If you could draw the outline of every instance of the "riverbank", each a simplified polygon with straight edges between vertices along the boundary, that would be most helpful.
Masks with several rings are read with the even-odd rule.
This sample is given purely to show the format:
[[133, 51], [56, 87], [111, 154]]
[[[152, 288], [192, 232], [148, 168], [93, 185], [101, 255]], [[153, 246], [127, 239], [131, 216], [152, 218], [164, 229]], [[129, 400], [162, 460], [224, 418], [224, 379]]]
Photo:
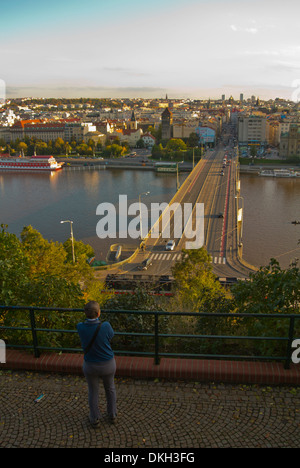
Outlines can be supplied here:
[[300, 167], [295, 165], [289, 164], [277, 164], [273, 163], [275, 164], [255, 165], [240, 165], [239, 169], [241, 173], [251, 175], [259, 175], [260, 172], [264, 170], [284, 169], [289, 170], [295, 170], [300, 173]]
[[[155, 162], [163, 162], [165, 161], [147, 160], [141, 157], [133, 158], [116, 158], [112, 159], [90, 158], [72, 158], [56, 157], [57, 162], [64, 162], [66, 167], [85, 167], [101, 169], [107, 168], [108, 169], [127, 169], [150, 170], [155, 171]], [[191, 171], [193, 166], [192, 163], [187, 162], [183, 162], [178, 164], [179, 172], [187, 172]]]
[[[146, 161], [140, 157], [129, 159], [131, 158], [115, 158], [111, 159], [91, 158], [83, 158], [75, 157], [77, 158], [56, 157], [58, 162], [64, 162], [66, 168], [71, 167], [77, 168], [82, 167], [102, 169], [120, 169], [143, 170], [155, 171], [155, 163], [159, 161], [149, 160]], [[286, 163], [282, 160], [264, 160], [264, 163], [258, 162], [252, 165], [251, 163], [245, 164], [240, 164], [240, 173], [252, 175], [258, 175], [262, 170], [283, 169], [300, 171], [300, 166]], [[193, 167], [192, 163], [186, 162], [178, 164], [180, 172], [190, 172]], [[245, 157], [241, 160], [244, 161]]]

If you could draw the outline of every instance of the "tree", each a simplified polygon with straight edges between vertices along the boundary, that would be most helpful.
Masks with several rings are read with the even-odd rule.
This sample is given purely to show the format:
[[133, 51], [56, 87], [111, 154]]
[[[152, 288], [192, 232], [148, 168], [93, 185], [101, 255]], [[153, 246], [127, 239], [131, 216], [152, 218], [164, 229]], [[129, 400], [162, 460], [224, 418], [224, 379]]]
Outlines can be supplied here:
[[145, 144], [143, 139], [139, 139], [136, 144], [136, 147], [139, 148], [145, 148]]
[[[245, 334], [249, 336], [274, 337], [284, 338], [288, 337], [289, 331], [289, 320], [280, 319], [276, 317], [258, 319], [257, 314], [299, 314], [300, 310], [299, 306], [300, 302], [300, 274], [297, 262], [292, 263], [288, 269], [283, 270], [275, 259], [271, 259], [269, 265], [261, 268], [256, 272], [251, 274], [249, 281], [244, 282], [240, 282], [232, 288], [232, 293], [236, 304], [237, 312], [244, 313], [253, 314], [253, 318], [245, 318], [240, 320], [240, 324], [244, 326]], [[267, 355], [285, 355], [286, 351], [286, 342], [271, 340], [263, 340], [255, 342], [254, 354]], [[295, 336], [299, 336], [300, 330], [300, 324], [298, 319], [295, 324]]]
[[199, 144], [199, 137], [195, 132], [191, 133], [187, 140], [187, 145], [189, 148], [193, 148], [198, 146]]
[[[182, 260], [176, 263], [172, 270], [175, 281], [174, 294], [169, 303], [170, 311], [199, 313], [199, 316], [175, 316], [170, 319], [170, 325], [173, 329], [173, 333], [178, 333], [194, 335], [200, 334], [209, 337], [198, 340], [185, 339], [181, 341], [180, 345], [173, 343], [173, 352], [182, 352], [182, 346], [185, 352], [196, 353], [217, 353], [224, 352], [224, 342], [222, 339], [218, 340], [211, 340], [208, 335], [229, 335], [232, 322], [229, 312], [232, 310], [232, 300], [230, 295], [220, 283], [212, 270], [211, 258], [204, 247], [198, 249], [182, 250]], [[219, 317], [216, 313], [226, 313], [226, 317]], [[209, 312], [209, 316], [200, 314]]]
[[[86, 259], [94, 256], [94, 249], [89, 245], [85, 244], [81, 241], [76, 241], [74, 238], [74, 249], [76, 260], [83, 256], [84, 260], [86, 260]], [[72, 254], [72, 242], [70, 238], [62, 244], [67, 254], [67, 261], [71, 263], [73, 259]]]
[[197, 249], [182, 250], [182, 260], [176, 263], [172, 270], [175, 281], [175, 296], [173, 300], [175, 307], [179, 306], [181, 310], [195, 312], [214, 312], [227, 311], [231, 303], [231, 301], [226, 291], [218, 281], [212, 270], [211, 258], [204, 247]]
[[119, 145], [115, 143], [107, 146], [106, 147], [104, 151], [104, 154], [111, 155], [118, 157], [123, 156], [126, 152], [127, 151], [125, 146], [123, 146]]
[[166, 148], [168, 151], [177, 151], [179, 150], [184, 151], [187, 149], [186, 145], [183, 141], [182, 139], [172, 138], [174, 139], [170, 139], [167, 143]]
[[25, 154], [26, 154], [27, 150], [28, 147], [26, 143], [22, 142], [20, 142], [19, 144], [18, 142], [17, 148], [19, 151]]
[[[53, 308], [83, 308], [84, 303], [90, 300], [97, 300], [102, 306], [109, 298], [111, 294], [106, 294], [104, 285], [94, 278], [93, 271], [86, 261], [86, 254], [90, 254], [93, 250], [90, 246], [86, 246], [81, 242], [76, 243], [78, 250], [76, 263], [69, 262], [68, 248], [57, 242], [48, 241], [36, 230], [29, 226], [25, 227], [21, 234], [21, 240], [13, 234], [7, 233], [7, 225], [1, 225], [0, 238], [0, 305], [14, 305], [33, 306]], [[79, 319], [78, 312], [72, 311], [64, 313], [53, 310], [36, 313], [36, 326], [40, 328], [65, 329], [74, 329], [74, 324]], [[29, 327], [29, 316], [27, 311], [17, 309], [12, 312], [4, 309], [0, 311], [0, 323], [8, 327]], [[62, 338], [61, 333], [41, 333], [38, 344], [46, 346], [76, 346], [76, 338], [70, 336]], [[30, 344], [32, 339], [31, 333], [23, 330], [5, 331], [3, 337], [8, 342]]]
[[232, 290], [237, 307], [241, 312], [252, 313], [299, 313], [300, 295], [300, 274], [297, 261], [291, 264], [288, 269], [281, 269], [277, 260], [271, 259], [269, 265], [261, 268], [256, 272], [250, 274], [250, 281], [244, 282], [239, 282]]
[[65, 144], [65, 148], [64, 146], [66, 156], [67, 156], [71, 153], [72, 149], [72, 147], [67, 141]]
[[9, 305], [24, 304], [24, 298], [23, 293], [29, 280], [30, 270], [29, 262], [27, 256], [24, 252], [18, 238], [13, 234], [7, 233], [7, 225], [1, 224], [0, 239], [0, 304]]
[[254, 162], [254, 158], [255, 158], [257, 153], [257, 149], [256, 146], [251, 146], [250, 153], [250, 154], [252, 158], [252, 162]]

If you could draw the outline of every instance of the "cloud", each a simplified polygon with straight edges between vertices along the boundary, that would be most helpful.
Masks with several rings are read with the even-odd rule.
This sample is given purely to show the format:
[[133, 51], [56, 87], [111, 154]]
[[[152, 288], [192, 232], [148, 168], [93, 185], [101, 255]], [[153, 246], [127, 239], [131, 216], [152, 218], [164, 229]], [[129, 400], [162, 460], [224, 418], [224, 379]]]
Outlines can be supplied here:
[[300, 70], [300, 63], [282, 61], [278, 60], [279, 61], [274, 61], [269, 67], [275, 70], [282, 71], [288, 71], [288, 72]]
[[230, 26], [231, 30], [235, 32], [244, 32], [248, 33], [255, 34], [258, 32], [258, 29], [253, 27], [245, 28], [239, 27], [233, 24], [231, 25]]

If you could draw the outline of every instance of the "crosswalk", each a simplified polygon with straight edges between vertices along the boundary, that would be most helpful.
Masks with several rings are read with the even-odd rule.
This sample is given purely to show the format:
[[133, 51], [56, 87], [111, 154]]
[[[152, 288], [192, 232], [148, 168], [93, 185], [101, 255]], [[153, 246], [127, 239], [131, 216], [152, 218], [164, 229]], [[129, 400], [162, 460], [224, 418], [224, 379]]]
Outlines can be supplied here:
[[[170, 252], [166, 253], [152, 253], [150, 256], [150, 260], [151, 262], [156, 261], [170, 261], [174, 262], [179, 261], [182, 259], [182, 253], [180, 252]], [[221, 257], [216, 256], [212, 257], [212, 263], [221, 265], [225, 265], [226, 263], [226, 257]]]
[[213, 257], [212, 261], [213, 261], [214, 264], [226, 264], [226, 258], [224, 257]]
[[170, 261], [168, 260], [176, 261], [180, 261], [182, 257], [182, 254], [180, 253], [173, 252], [171, 253], [155, 253], [150, 256], [150, 260], [153, 261], [165, 261], [163, 260]]

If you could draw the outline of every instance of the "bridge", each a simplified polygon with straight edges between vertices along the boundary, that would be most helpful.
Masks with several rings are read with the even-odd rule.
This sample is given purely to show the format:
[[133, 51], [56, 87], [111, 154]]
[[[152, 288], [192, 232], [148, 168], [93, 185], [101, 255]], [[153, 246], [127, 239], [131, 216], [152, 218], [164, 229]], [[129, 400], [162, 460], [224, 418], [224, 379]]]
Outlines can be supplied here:
[[[144, 246], [140, 254], [122, 270], [127, 273], [141, 274], [139, 267], [142, 261], [148, 259], [151, 266], [147, 270], [146, 274], [157, 275], [170, 275], [172, 266], [182, 258], [182, 249], [186, 248], [192, 240], [190, 236], [194, 233], [194, 244], [204, 245], [212, 259], [214, 273], [220, 278], [247, 278], [256, 268], [243, 261], [242, 256], [243, 201], [239, 194], [240, 188], [238, 155], [234, 154], [228, 158], [225, 166], [223, 161], [226, 156], [226, 151], [224, 147], [219, 145], [216, 149], [206, 152], [204, 156], [195, 166], [176, 193], [155, 224], [148, 233], [143, 242]], [[175, 246], [173, 250], [167, 250], [166, 245], [169, 239], [175, 239]], [[192, 207], [192, 214], [190, 218], [184, 217], [187, 204]], [[180, 220], [182, 219], [182, 236], [178, 236]]]

